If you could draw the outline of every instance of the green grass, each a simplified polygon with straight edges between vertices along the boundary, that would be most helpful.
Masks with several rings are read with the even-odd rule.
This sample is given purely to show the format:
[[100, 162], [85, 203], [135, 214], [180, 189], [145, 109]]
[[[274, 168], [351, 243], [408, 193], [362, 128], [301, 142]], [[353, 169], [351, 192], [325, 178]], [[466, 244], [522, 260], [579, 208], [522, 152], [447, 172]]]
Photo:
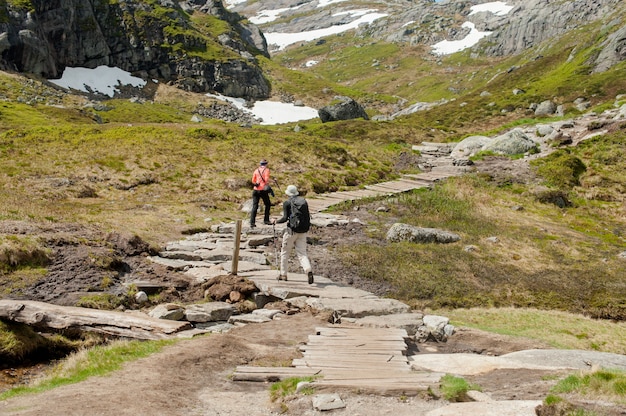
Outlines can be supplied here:
[[176, 341], [116, 341], [107, 346], [97, 346], [80, 352], [57, 365], [48, 376], [34, 385], [18, 387], [7, 391], [0, 394], [0, 400], [4, 400], [17, 395], [42, 392], [60, 386], [74, 384], [94, 376], [103, 376], [121, 368], [123, 363], [141, 358], [160, 351], [165, 346], [171, 344]]
[[599, 397], [605, 397], [610, 396], [617, 397], [620, 402], [626, 403], [626, 373], [623, 371], [607, 369], [605, 370], [598, 370], [587, 374], [575, 375], [571, 375], [560, 381], [552, 390], [553, 393], [564, 394], [575, 392], [584, 396], [596, 399]]
[[481, 391], [480, 386], [469, 383], [463, 378], [451, 375], [452, 374], [445, 374], [440, 381], [440, 390], [444, 399], [454, 402], [459, 401], [466, 401], [466, 393], [470, 390], [476, 390]]
[[[614, 198], [595, 198], [585, 184], [589, 177], [599, 173], [573, 168], [569, 161], [574, 160], [577, 167], [587, 163], [597, 152], [584, 147], [572, 151], [565, 163], [547, 162], [547, 171], [571, 188], [571, 197], [577, 204], [559, 210], [555, 205], [542, 202], [531, 187], [494, 182], [478, 175], [451, 179], [431, 190], [423, 190], [398, 197], [389, 204], [390, 212], [378, 214], [378, 231], [370, 232], [379, 243], [340, 247], [338, 253], [346, 266], [355, 267], [362, 276], [391, 284], [393, 289], [389, 295], [403, 300], [418, 308], [500, 307], [509, 306], [559, 310], [587, 314], [593, 317], [623, 320], [626, 315], [626, 289], [623, 278], [624, 261], [617, 256], [624, 250], [625, 225], [615, 190], [626, 184], [622, 176], [623, 162], [615, 162], [612, 183], [595, 183], [593, 189], [601, 195], [612, 194]], [[423, 227], [440, 228], [461, 235], [461, 242], [447, 245], [404, 243], [391, 243], [384, 240], [386, 231], [392, 222], [401, 222]], [[623, 132], [619, 130], [587, 145], [595, 148], [609, 148], [622, 140]], [[517, 213], [510, 208], [514, 205], [523, 206], [524, 210]], [[492, 236], [497, 237], [497, 242], [489, 242]]]
[[[303, 382], [311, 382], [316, 378], [312, 377], [291, 377], [283, 380], [279, 382], [273, 383], [270, 387], [269, 392], [271, 401], [275, 402], [296, 393], [298, 383]], [[313, 388], [308, 387], [301, 390], [302, 394], [312, 394]]]
[[577, 314], [559, 311], [550, 311], [527, 308], [490, 308], [480, 307], [467, 309], [440, 309], [433, 312], [450, 318], [452, 324], [458, 327], [464, 326], [475, 328], [494, 333], [542, 341], [555, 348], [564, 349], [573, 349], [592, 350], [622, 354], [626, 354], [626, 324], [622, 322], [616, 322], [594, 319]]

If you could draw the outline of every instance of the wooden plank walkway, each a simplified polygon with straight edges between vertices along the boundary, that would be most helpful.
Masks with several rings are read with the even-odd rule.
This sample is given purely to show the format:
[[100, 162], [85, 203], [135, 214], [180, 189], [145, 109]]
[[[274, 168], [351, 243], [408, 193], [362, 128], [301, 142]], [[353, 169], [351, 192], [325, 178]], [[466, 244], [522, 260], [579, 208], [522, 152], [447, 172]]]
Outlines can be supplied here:
[[462, 175], [465, 171], [463, 167], [447, 166], [443, 166], [432, 169], [433, 171], [416, 174], [407, 174], [396, 180], [384, 182], [372, 185], [368, 185], [363, 189], [348, 191], [340, 191], [316, 195], [307, 198], [307, 200], [311, 213], [321, 212], [330, 207], [348, 201], [353, 201], [364, 198], [383, 196], [406, 192], [416, 189], [431, 187], [436, 182], [449, 177]]
[[304, 357], [293, 359], [291, 367], [260, 367], [238, 366], [233, 376], [234, 381], [277, 381], [292, 377], [314, 377], [313, 386], [319, 389], [329, 389], [346, 388], [374, 394], [416, 395], [439, 383], [442, 373], [412, 371], [406, 353], [408, 348], [405, 339], [408, 335], [405, 330], [394, 328], [377, 328], [355, 327], [343, 325], [316, 328], [316, 335], [310, 335], [306, 344], [299, 347]]

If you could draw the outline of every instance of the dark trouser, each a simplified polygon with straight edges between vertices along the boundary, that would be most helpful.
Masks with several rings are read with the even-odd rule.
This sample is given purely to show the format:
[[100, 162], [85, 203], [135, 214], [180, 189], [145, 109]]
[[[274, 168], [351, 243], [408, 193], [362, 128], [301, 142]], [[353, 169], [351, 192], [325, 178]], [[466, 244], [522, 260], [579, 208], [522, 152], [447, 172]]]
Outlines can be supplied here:
[[264, 222], [270, 222], [270, 211], [271, 207], [270, 203], [269, 192], [267, 191], [263, 191], [253, 190], [252, 197], [253, 201], [252, 208], [250, 216], [250, 225], [255, 225], [256, 214], [258, 209], [259, 201], [261, 198], [265, 207], [264, 216]]

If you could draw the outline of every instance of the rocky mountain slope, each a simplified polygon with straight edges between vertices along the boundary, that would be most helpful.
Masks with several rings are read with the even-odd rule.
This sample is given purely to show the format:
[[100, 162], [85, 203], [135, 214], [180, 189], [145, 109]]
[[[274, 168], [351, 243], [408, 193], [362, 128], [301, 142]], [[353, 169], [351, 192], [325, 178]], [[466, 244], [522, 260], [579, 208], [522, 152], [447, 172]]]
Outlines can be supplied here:
[[[347, 25], [361, 16], [356, 11], [378, 11], [386, 16], [359, 27], [357, 31], [363, 37], [369, 36], [380, 41], [417, 45], [431, 46], [443, 40], [459, 40], [468, 35], [471, 29], [462, 25], [466, 22], [471, 22], [479, 32], [490, 32], [488, 40], [473, 48], [473, 52], [492, 57], [515, 55], [546, 42], [554, 41], [563, 35], [589, 25], [601, 34], [596, 59], [591, 64], [598, 70], [603, 70], [626, 58], [626, 29], [621, 18], [626, 12], [624, 3], [617, 0], [575, 0], [571, 1], [511, 0], [500, 2], [446, 0], [438, 2], [424, 0], [409, 2], [400, 0], [375, 2], [368, 2], [366, 6], [358, 2], [335, 2], [283, 0], [272, 2], [241, 2], [232, 6], [232, 10], [248, 17], [277, 15], [276, 19], [259, 24], [264, 33], [294, 33], [324, 29], [333, 26]], [[473, 9], [474, 7], [492, 5], [498, 3], [504, 5], [510, 11], [499, 13], [488, 12], [489, 7]]]
[[[585, 65], [593, 72], [602, 72], [626, 59], [626, 27], [623, 23], [626, 5], [618, 0], [526, 1], [487, 2], [446, 0], [435, 2], [424, 0], [410, 2], [399, 0], [362, 3], [357, 1], [309, 1], [289, 0], [230, 2], [195, 0], [176, 2], [169, 0], [135, 0], [120, 2], [98, 0], [42, 1], [21, 2], [2, 0], [0, 4], [0, 68], [51, 78], [59, 78], [65, 67], [115, 66], [147, 79], [161, 80], [193, 92], [213, 92], [254, 100], [276, 95], [277, 83], [269, 80], [258, 59], [280, 53], [280, 48], [265, 41], [271, 36], [320, 32], [320, 43], [326, 29], [339, 34], [351, 27], [356, 27], [355, 43], [361, 40], [401, 45], [419, 49], [424, 59], [433, 60], [432, 46], [438, 42], [463, 40], [474, 30], [489, 36], [471, 47], [473, 57], [511, 57], [533, 48], [537, 57], [565, 36], [576, 40], [576, 31], [597, 32], [595, 45], [578, 45], [578, 49], [593, 48]], [[494, 13], [487, 6], [499, 3], [507, 11]], [[371, 13], [378, 15], [369, 21], [360, 19]], [[306, 41], [289, 47], [296, 49]]]
[[156, 79], [172, 83], [185, 90], [196, 92], [218, 92], [235, 97], [263, 98], [269, 95], [270, 87], [259, 66], [256, 57], [267, 55], [264, 38], [256, 27], [245, 22], [242, 17], [224, 10], [220, 2], [191, 1], [180, 4], [167, 0], [110, 2], [106, 0], [84, 0], [54, 1], [34, 0], [30, 2], [0, 1], [0, 69], [13, 70], [48, 78], [59, 78], [65, 67], [83, 67], [94, 68], [101, 65], [114, 66], [136, 74], [145, 79]]

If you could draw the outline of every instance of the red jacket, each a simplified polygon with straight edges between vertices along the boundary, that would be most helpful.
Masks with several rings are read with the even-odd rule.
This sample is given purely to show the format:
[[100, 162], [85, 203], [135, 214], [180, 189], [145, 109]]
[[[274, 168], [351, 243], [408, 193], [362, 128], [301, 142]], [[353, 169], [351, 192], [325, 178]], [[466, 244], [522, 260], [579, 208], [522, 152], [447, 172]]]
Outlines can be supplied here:
[[252, 178], [252, 182], [254, 185], [254, 190], [262, 191], [266, 185], [270, 185], [270, 169], [266, 166], [259, 166], [254, 172]]

